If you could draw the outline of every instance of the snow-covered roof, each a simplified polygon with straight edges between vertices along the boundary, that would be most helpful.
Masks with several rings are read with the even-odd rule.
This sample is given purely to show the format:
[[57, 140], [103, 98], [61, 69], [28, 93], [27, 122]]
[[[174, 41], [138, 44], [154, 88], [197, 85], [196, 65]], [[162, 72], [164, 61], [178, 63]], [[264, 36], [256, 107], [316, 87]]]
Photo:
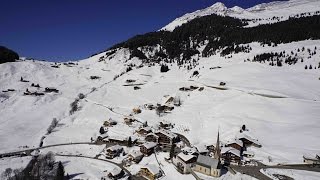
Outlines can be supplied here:
[[144, 167], [142, 168], [147, 168], [151, 173], [155, 175], [161, 172], [159, 167], [155, 165], [151, 164], [149, 164]]
[[253, 157], [254, 153], [250, 151], [243, 151], [243, 154], [250, 155], [252, 155]]
[[142, 151], [134, 150], [132, 151], [128, 154], [134, 158], [135, 158], [139, 157], [144, 155], [140, 152]]
[[239, 157], [241, 157], [240, 151], [232, 147], [224, 147], [221, 149], [221, 153], [223, 154], [228, 152], [233, 154]]
[[258, 141], [257, 139], [253, 138], [246, 133], [244, 132], [242, 133], [240, 133], [237, 137], [238, 139], [242, 139], [243, 138], [248, 140], [256, 144], [257, 145], [261, 146], [261, 145]]
[[181, 149], [183, 152], [184, 152], [192, 154], [193, 153], [197, 152], [197, 149], [194, 147], [187, 147], [187, 146]]
[[108, 147], [107, 150], [115, 151], [123, 149], [123, 147], [119, 145], [113, 145], [115, 146]]
[[199, 155], [196, 163], [202, 166], [208, 167], [211, 168], [218, 168], [219, 161], [218, 159], [214, 159], [208, 156]]
[[118, 167], [113, 168], [111, 171], [108, 172], [113, 176], [116, 176], [121, 173], [122, 169]]
[[153, 142], [148, 142], [141, 145], [148, 149], [155, 148], [153, 147], [157, 146], [157, 144]]
[[177, 135], [169, 131], [161, 130], [160, 130], [156, 133], [161, 133], [167, 136], [168, 137], [173, 139], [177, 137]]
[[148, 127], [143, 127], [139, 129], [139, 131], [142, 130], [148, 131], [152, 131], [151, 127], [147, 126]]
[[236, 144], [242, 147], [243, 147], [243, 142], [241, 140], [237, 139], [232, 139], [234, 140], [228, 141], [226, 145]]
[[208, 152], [208, 150], [206, 146], [204, 145], [200, 145], [196, 146], [196, 147], [198, 151], [198, 152], [202, 153], [203, 152]]
[[115, 135], [110, 135], [109, 138], [110, 139], [121, 141], [125, 141], [127, 138], [123, 136]]
[[177, 156], [185, 162], [190, 160], [191, 159], [195, 157], [196, 156], [192, 155], [185, 154], [181, 152], [181, 154], [180, 152]]
[[316, 161], [320, 161], [319, 155], [318, 155], [304, 154], [303, 157], [305, 159]]
[[148, 136], [152, 136], [150, 135], [154, 136], [158, 137], [159, 136], [154, 133], [149, 133], [145, 136], [147, 137]]

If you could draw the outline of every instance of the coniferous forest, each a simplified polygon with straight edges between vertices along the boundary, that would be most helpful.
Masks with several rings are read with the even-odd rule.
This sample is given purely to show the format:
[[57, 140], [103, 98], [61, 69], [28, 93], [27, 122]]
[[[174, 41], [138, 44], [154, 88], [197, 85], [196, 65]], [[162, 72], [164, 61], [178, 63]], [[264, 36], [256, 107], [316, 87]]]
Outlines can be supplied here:
[[159, 59], [168, 59], [189, 60], [193, 55], [201, 53], [196, 49], [202, 45], [206, 45], [202, 52], [201, 56], [207, 57], [216, 53], [216, 50], [224, 49], [221, 55], [225, 56], [231, 53], [245, 52], [249, 52], [251, 48], [239, 45], [254, 42], [258, 42], [263, 45], [276, 46], [281, 43], [287, 43], [310, 39], [320, 39], [320, 16], [316, 15], [307, 17], [290, 17], [288, 20], [271, 24], [266, 24], [253, 27], [244, 27], [248, 25], [247, 20], [243, 20], [230, 17], [225, 17], [213, 14], [192, 20], [188, 23], [176, 28], [173, 32], [166, 31], [162, 31], [147, 33], [143, 35], [138, 35], [124, 42], [118, 44], [110, 48], [109, 50], [115, 49], [120, 47], [129, 48], [131, 51], [133, 56], [146, 59], [146, 56], [137, 48], [146, 47], [153, 47], [159, 44], [161, 48], [151, 60], [156, 61]]

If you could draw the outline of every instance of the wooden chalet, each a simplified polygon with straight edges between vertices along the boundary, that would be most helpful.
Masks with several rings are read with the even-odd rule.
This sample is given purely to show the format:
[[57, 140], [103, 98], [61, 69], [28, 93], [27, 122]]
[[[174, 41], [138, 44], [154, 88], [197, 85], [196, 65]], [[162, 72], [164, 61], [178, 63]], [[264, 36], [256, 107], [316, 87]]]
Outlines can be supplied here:
[[141, 168], [139, 172], [139, 175], [146, 179], [150, 180], [154, 180], [160, 178], [162, 175], [162, 173], [159, 167], [155, 165], [151, 164], [150, 164], [146, 166]]
[[240, 151], [232, 147], [225, 147], [221, 149], [221, 158], [225, 163], [236, 164], [240, 164], [241, 160], [241, 155]]
[[242, 141], [238, 139], [234, 139], [234, 140], [228, 142], [225, 146], [228, 147], [232, 147], [240, 151], [240, 153], [243, 149], [243, 141]]
[[157, 135], [153, 133], [150, 133], [145, 136], [145, 140], [149, 142], [153, 142], [158, 143], [159, 136], [157, 136]]
[[117, 122], [110, 118], [110, 119], [104, 122], [104, 126], [109, 127], [111, 127], [117, 125]]
[[136, 163], [139, 163], [142, 159], [144, 155], [143, 154], [141, 151], [133, 150], [135, 151], [131, 151], [128, 155], [127, 157], [129, 158], [127, 159]]
[[169, 131], [161, 130], [155, 133], [159, 138], [158, 141], [160, 144], [171, 144], [177, 142], [179, 141], [177, 140], [179, 140], [177, 135]]
[[146, 135], [150, 133], [152, 133], [152, 131], [151, 127], [143, 127], [138, 130], [136, 132], [141, 135]]
[[108, 147], [105, 151], [105, 155], [106, 157], [111, 159], [120, 155], [120, 153], [124, 152], [123, 151], [123, 147], [122, 147], [118, 145], [113, 145], [115, 146]]
[[244, 133], [241, 133], [239, 137], [238, 135], [238, 139], [242, 141], [243, 143], [243, 147], [245, 148], [249, 146], [262, 147], [262, 146], [258, 141], [258, 140], [251, 137]]
[[180, 153], [173, 158], [173, 163], [176, 167], [179, 172], [183, 174], [187, 174], [190, 173], [189, 169], [191, 168], [191, 164], [195, 162], [196, 162], [197, 158], [196, 156], [183, 153], [182, 151], [181, 153]]
[[320, 154], [318, 154], [314, 156], [306, 155], [303, 156], [303, 162], [307, 164], [320, 165]]
[[154, 151], [156, 146], [157, 146], [157, 144], [153, 142], [148, 142], [146, 143], [145, 143], [141, 145], [140, 144], [140, 149], [141, 153], [142, 153], [146, 156], [147, 156], [151, 155]]
[[125, 174], [125, 173], [121, 168], [117, 167], [115, 167], [115, 168], [111, 170], [108, 174], [108, 178], [115, 180], [123, 178], [123, 177]]

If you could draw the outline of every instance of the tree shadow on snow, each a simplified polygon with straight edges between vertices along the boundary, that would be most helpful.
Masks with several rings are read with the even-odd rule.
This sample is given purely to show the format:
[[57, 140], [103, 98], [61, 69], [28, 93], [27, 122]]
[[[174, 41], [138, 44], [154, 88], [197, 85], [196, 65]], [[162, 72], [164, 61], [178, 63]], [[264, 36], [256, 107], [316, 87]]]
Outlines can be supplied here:
[[67, 174], [65, 177], [66, 180], [72, 179], [79, 175], [85, 174], [83, 173], [75, 173], [73, 174]]

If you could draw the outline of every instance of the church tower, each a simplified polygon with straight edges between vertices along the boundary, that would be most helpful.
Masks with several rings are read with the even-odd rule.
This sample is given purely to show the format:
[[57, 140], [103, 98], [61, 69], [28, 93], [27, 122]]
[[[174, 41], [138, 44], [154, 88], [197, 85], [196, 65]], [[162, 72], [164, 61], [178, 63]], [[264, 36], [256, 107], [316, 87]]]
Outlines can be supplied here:
[[216, 159], [220, 160], [220, 155], [221, 151], [220, 146], [219, 133], [219, 129], [218, 132], [217, 140], [215, 148], [214, 159]]

